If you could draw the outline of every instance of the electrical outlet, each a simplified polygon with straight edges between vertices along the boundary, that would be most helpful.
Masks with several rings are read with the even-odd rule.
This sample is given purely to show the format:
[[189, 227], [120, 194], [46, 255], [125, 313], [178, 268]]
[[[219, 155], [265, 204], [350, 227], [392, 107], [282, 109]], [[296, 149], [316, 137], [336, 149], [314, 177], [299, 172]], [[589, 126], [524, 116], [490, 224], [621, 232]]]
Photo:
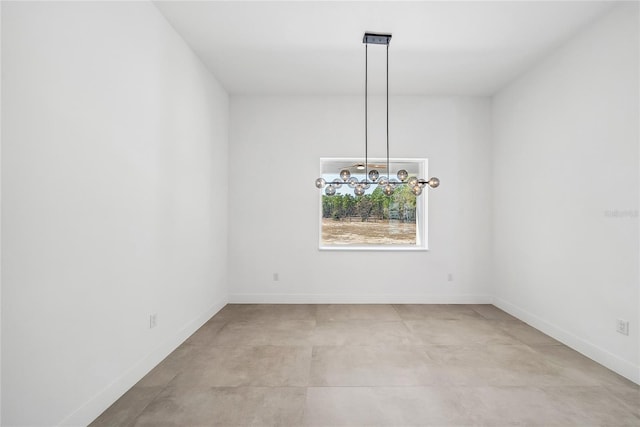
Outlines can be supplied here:
[[629, 321], [621, 319], [617, 319], [616, 327], [616, 331], [621, 334], [628, 336], [629, 334]]
[[276, 272], [277, 273], [273, 273], [273, 281], [279, 281], [279, 274]]
[[149, 316], [149, 328], [155, 328], [157, 325], [157, 313], [154, 313]]

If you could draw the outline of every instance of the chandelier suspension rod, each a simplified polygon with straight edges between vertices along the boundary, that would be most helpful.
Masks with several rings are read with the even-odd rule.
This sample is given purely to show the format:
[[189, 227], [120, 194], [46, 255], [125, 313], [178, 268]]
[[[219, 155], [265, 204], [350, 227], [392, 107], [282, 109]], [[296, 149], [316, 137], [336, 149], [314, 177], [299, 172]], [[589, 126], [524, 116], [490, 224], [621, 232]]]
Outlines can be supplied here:
[[368, 44], [365, 44], [365, 182], [368, 182]]
[[389, 181], [389, 43], [387, 43], [386, 48], [386, 132], [387, 164], [387, 178]]

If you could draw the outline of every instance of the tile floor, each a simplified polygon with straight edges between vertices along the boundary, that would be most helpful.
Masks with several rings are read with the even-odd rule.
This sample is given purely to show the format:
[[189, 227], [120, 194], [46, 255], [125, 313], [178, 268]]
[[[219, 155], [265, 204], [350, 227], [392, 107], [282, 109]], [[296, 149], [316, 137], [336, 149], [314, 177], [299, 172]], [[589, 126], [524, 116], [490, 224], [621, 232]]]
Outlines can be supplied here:
[[491, 305], [228, 305], [216, 315], [101, 415], [91, 426], [186, 426], [241, 425], [318, 426], [509, 425], [640, 426], [640, 392], [639, 387]]

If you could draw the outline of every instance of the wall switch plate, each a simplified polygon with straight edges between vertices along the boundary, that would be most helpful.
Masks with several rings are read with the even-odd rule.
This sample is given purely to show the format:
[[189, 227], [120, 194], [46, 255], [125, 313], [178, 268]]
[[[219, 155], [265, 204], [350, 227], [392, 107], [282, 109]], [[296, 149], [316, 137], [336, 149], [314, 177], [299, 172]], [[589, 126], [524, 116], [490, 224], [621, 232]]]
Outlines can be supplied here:
[[279, 274], [277, 273], [273, 273], [273, 281], [279, 281]]
[[158, 314], [154, 313], [149, 316], [149, 328], [155, 328], [157, 325], [157, 315]]
[[452, 273], [448, 273], [447, 280], [447, 281], [452, 282], [453, 280], [453, 275]]
[[621, 334], [628, 336], [629, 334], [629, 321], [621, 319], [617, 319], [616, 327], [616, 331]]

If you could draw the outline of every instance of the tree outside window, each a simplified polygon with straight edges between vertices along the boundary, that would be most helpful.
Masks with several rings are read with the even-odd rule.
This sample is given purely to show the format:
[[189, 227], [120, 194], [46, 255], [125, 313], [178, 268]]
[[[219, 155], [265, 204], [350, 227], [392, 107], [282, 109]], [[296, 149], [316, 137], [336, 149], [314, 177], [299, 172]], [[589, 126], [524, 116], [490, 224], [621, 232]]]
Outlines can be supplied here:
[[[332, 197], [321, 192], [320, 227], [320, 249], [391, 250], [426, 250], [426, 192], [416, 198], [409, 186], [398, 184], [392, 196], [386, 196], [378, 185], [372, 184], [363, 196], [355, 196], [351, 188], [344, 183]], [[321, 176], [330, 182], [337, 178], [340, 170], [347, 168], [359, 181], [364, 179], [364, 171], [357, 170], [358, 159], [334, 159], [322, 158], [321, 163]], [[395, 171], [405, 168], [409, 172], [409, 176], [426, 176], [427, 159], [390, 159], [391, 178], [395, 177]], [[372, 159], [368, 169], [376, 168], [382, 175], [386, 176], [386, 159], [382, 162], [378, 159]], [[379, 170], [378, 166], [383, 166], [385, 170]]]

